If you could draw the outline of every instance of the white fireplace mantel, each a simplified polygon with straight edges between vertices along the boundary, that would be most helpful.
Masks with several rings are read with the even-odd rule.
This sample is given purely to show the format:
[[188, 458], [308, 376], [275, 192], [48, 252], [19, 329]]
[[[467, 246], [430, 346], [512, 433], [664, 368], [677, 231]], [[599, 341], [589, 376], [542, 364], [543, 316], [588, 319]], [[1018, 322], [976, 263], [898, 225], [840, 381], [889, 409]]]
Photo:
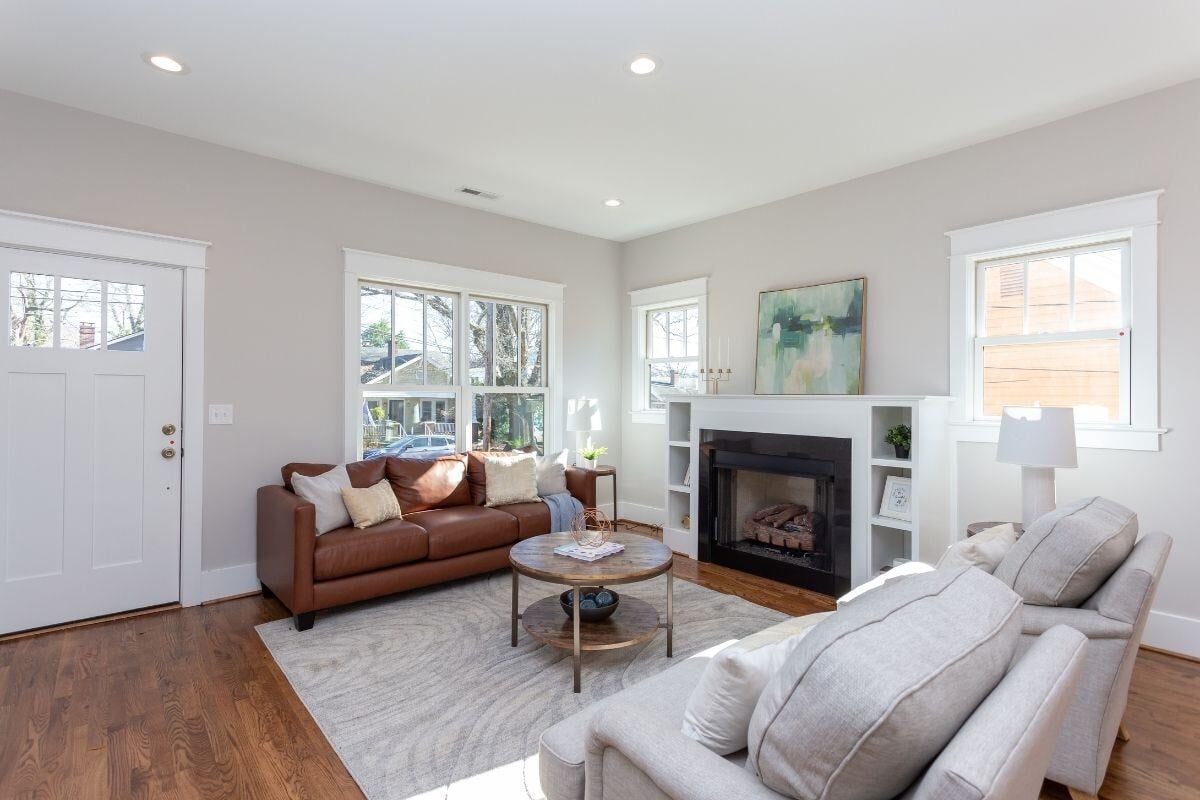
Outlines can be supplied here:
[[[952, 397], [863, 395], [833, 396], [684, 395], [668, 399], [664, 542], [675, 551], [695, 559], [698, 555], [698, 505], [699, 469], [698, 446], [704, 429], [847, 438], [852, 442], [851, 582], [854, 587], [868, 580], [896, 559], [933, 560], [954, 540], [950, 529], [948, 413]], [[888, 475], [911, 477], [913, 493], [911, 522], [879, 516], [884, 486]], [[883, 440], [888, 428], [902, 422], [912, 427], [912, 446], [909, 459], [896, 459], [893, 448]], [[689, 485], [683, 484], [686, 473], [694, 476]], [[685, 515], [692, 523], [684, 528]]]

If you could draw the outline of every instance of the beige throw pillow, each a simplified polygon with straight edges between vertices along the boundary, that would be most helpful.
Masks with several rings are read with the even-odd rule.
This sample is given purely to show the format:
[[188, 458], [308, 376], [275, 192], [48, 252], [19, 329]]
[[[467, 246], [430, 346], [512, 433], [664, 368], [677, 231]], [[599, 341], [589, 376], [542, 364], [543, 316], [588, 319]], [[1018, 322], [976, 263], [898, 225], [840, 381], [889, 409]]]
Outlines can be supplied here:
[[513, 456], [487, 456], [484, 460], [486, 484], [485, 505], [489, 507], [519, 503], [538, 501], [537, 481], [535, 455], [530, 452]]
[[537, 492], [538, 496], [546, 496], [568, 492], [566, 481], [566, 467], [569, 457], [569, 450], [563, 449], [559, 454], [548, 454], [536, 457]]
[[1006, 523], [985, 530], [971, 537], [951, 545], [943, 554], [937, 564], [937, 568], [964, 566], [975, 566], [990, 574], [994, 572], [1010, 549], [1017, 541], [1018, 535], [1012, 523]]
[[305, 500], [314, 504], [316, 533], [319, 535], [351, 524], [351, 518], [341, 497], [341, 491], [352, 486], [346, 467], [340, 465], [318, 476], [308, 477], [296, 472], [292, 477], [292, 484], [295, 494]]
[[341, 490], [342, 499], [355, 527], [361, 529], [389, 520], [402, 518], [402, 512], [394, 492], [388, 480], [384, 479], [368, 488], [349, 488]]

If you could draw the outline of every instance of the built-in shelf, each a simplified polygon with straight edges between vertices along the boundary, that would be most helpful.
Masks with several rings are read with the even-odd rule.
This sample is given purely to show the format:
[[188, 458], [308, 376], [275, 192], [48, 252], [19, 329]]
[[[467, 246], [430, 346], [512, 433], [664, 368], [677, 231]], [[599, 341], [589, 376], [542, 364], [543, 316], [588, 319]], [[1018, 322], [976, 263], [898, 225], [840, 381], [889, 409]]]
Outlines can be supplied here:
[[691, 487], [679, 484], [672, 484], [668, 486], [669, 491], [690, 494], [691, 492]]
[[875, 466], [912, 469], [913, 463], [911, 459], [885, 458], [877, 457], [871, 459], [871, 464]]
[[871, 518], [871, 524], [903, 531], [907, 531], [911, 532], [913, 529], [913, 522], [896, 519], [876, 515]]
[[673, 447], [690, 448], [692, 444], [688, 441], [684, 440], [673, 440], [668, 442], [668, 445]]

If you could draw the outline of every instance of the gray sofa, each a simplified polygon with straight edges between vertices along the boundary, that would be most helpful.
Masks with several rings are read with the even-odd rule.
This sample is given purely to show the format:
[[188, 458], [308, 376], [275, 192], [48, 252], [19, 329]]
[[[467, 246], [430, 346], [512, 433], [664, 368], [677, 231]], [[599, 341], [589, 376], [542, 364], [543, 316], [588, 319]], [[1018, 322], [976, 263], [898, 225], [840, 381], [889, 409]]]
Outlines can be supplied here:
[[1153, 600], [1172, 544], [1171, 538], [1163, 533], [1151, 533], [1139, 540], [1123, 563], [1093, 595], [1076, 608], [1025, 604], [1023, 618], [1023, 633], [1018, 647], [1022, 652], [1031, 648], [1042, 633], [1057, 625], [1068, 625], [1085, 635], [1090, 640], [1079, 688], [1070, 705], [1046, 777], [1067, 786], [1075, 800], [1097, 797], [1104, 778], [1126, 706], [1132, 671]]
[[[887, 591], [872, 592], [813, 628], [806, 636], [805, 645], [763, 692], [750, 729], [751, 750], [721, 757], [681, 732], [684, 709], [710, 659], [695, 657], [581, 711], [548, 729], [542, 736], [539, 759], [542, 788], [550, 800], [727, 800], [731, 798], [774, 800], [816, 794], [801, 786], [783, 795], [781, 783], [797, 786], [814, 774], [825, 783], [821, 796], [903, 798], [907, 800], [1032, 800], [1036, 798], [1062, 722], [1083, 668], [1088, 640], [1079, 632], [1062, 625], [1047, 631], [1014, 660], [1022, 613], [1021, 601], [999, 582], [973, 569], [957, 573], [936, 573], [895, 582]], [[882, 690], [850, 694], [833, 689], [845, 714], [813, 741], [804, 735], [814, 729], [813, 698], [831, 696], [823, 681], [832, 667], [841, 686], [864, 680], [883, 680]], [[847, 736], [858, 742], [842, 762], [822, 763], [818, 750], [827, 737]], [[870, 652], [885, 669], [862, 669], [859, 675], [839, 673], [848, 664], [862, 664]], [[917, 749], [939, 728], [946, 733], [920, 756]], [[883, 701], [877, 722], [875, 709], [847, 700]], [[905, 684], [887, 685], [900, 672]], [[878, 653], [895, 657], [896, 669]], [[766, 703], [766, 727], [758, 718]], [[961, 633], [961, 642], [946, 634]]]

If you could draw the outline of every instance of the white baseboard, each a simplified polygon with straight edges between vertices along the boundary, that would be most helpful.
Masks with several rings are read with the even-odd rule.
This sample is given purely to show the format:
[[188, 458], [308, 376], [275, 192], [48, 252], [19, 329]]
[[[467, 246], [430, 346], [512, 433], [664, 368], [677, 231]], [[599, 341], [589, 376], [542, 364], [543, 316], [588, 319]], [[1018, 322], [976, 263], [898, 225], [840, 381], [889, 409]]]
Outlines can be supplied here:
[[655, 525], [663, 525], [665, 520], [665, 514], [662, 508], [626, 502], [620, 504], [621, 517], [632, 521]]
[[222, 568], [203, 571], [201, 575], [201, 602], [205, 602], [248, 593], [260, 589], [255, 563], [248, 563]]
[[1151, 610], [1143, 636], [1143, 643], [1152, 647], [1185, 655], [1195, 658], [1200, 658], [1200, 619], [1191, 618], [1164, 612]]

